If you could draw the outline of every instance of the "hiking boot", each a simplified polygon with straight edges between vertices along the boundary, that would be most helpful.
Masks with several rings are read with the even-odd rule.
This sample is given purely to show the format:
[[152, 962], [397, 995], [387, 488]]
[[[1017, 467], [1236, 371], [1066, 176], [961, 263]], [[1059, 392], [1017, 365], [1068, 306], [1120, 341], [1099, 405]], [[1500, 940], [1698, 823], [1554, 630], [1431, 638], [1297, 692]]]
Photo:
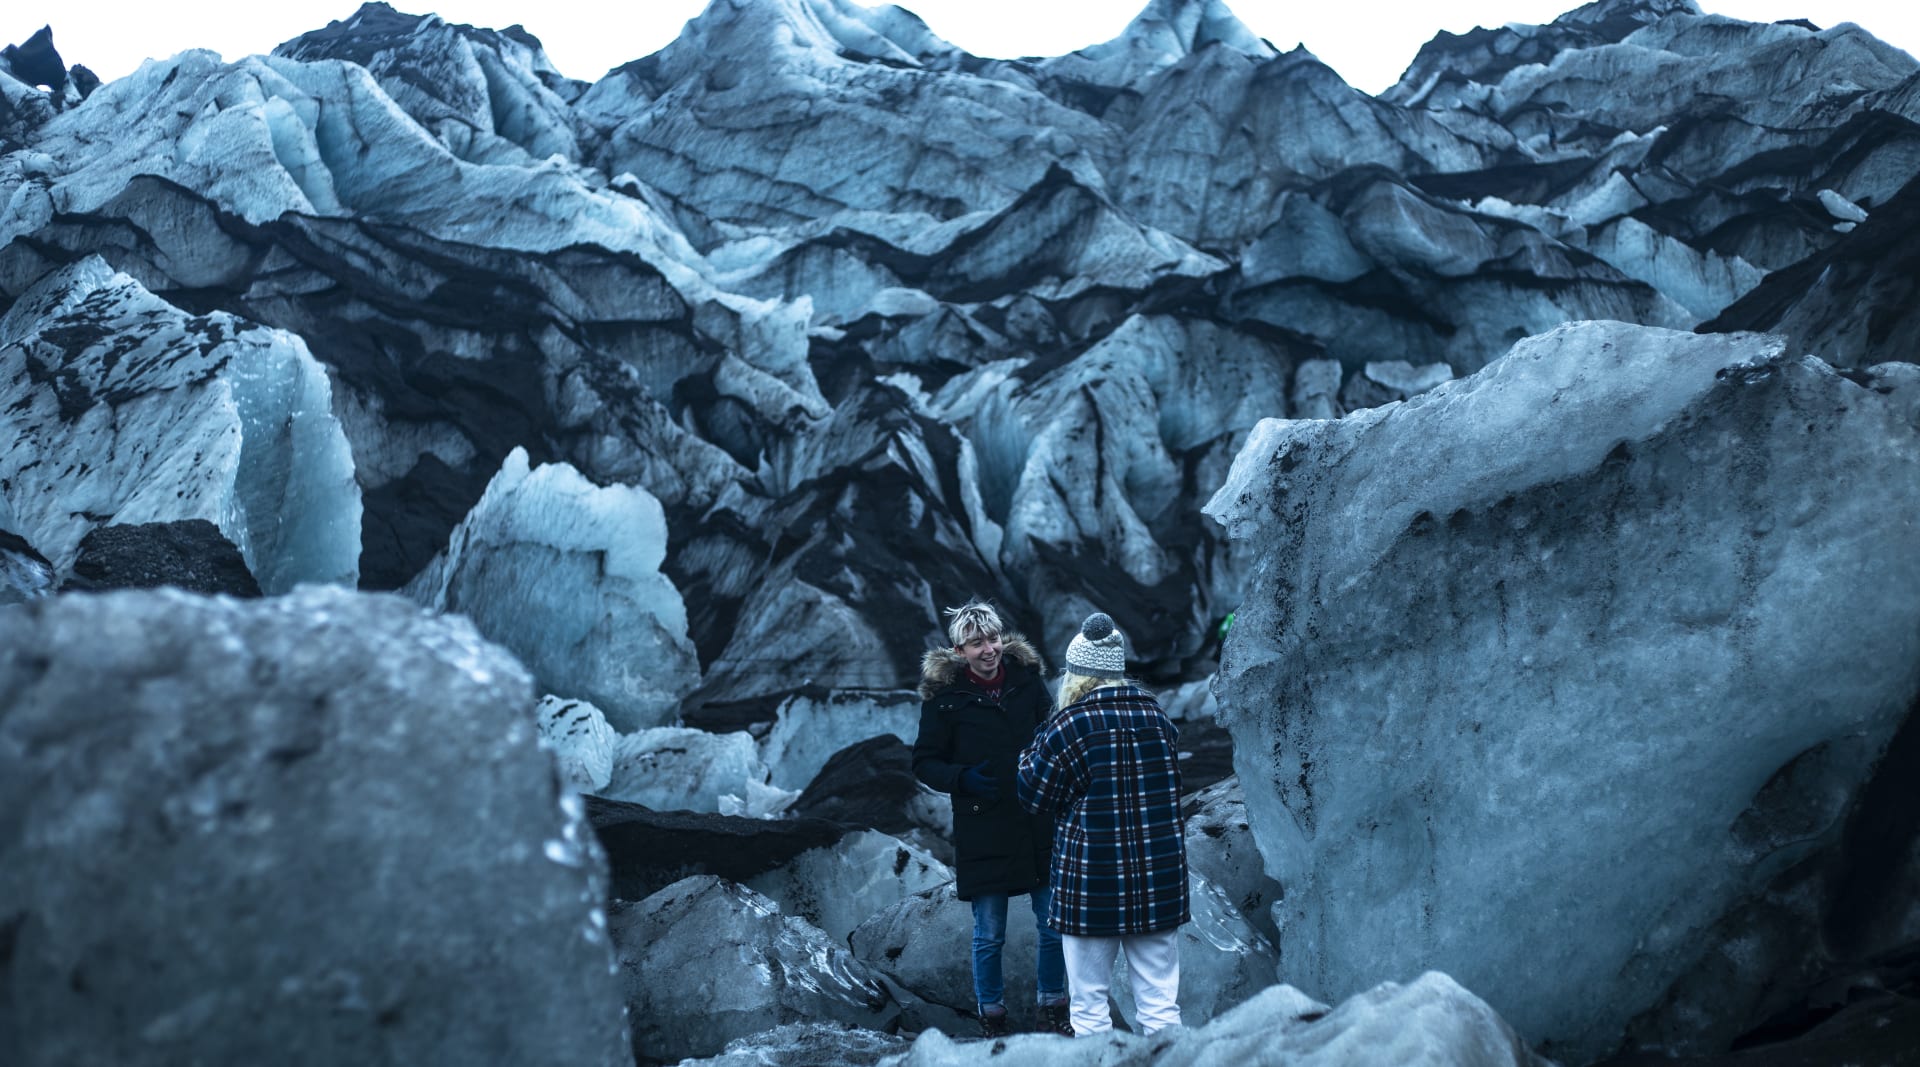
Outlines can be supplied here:
[[980, 1018], [981, 1036], [989, 1038], [1006, 1037], [1009, 1033], [1009, 1025], [1008, 1016], [1004, 1009], [997, 1013], [982, 1012]]
[[1040, 1024], [1036, 1032], [1055, 1034], [1072, 1038], [1075, 1033], [1071, 1023], [1069, 1005], [1065, 1002], [1040, 1005]]

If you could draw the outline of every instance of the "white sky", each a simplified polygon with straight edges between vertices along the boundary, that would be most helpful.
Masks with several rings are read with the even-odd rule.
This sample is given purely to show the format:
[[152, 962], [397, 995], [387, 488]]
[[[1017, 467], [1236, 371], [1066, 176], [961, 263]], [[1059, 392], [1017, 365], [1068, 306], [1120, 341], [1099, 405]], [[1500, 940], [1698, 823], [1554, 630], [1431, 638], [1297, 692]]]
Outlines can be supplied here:
[[[51, 21], [56, 46], [68, 64], [82, 63], [108, 81], [130, 72], [147, 56], [164, 57], [192, 47], [211, 48], [230, 60], [269, 49], [284, 40], [352, 14], [359, 0], [70, 0], [56, 5], [7, 0], [0, 4], [0, 44], [21, 42], [42, 25]], [[1335, 3], [1276, 0], [1227, 0], [1242, 21], [1284, 51], [1301, 42], [1357, 88], [1376, 93], [1394, 82], [1424, 42], [1441, 29], [1462, 33], [1478, 25], [1548, 22], [1582, 0], [1345, 0]], [[432, 10], [451, 21], [500, 28], [519, 22], [541, 39], [556, 66], [571, 77], [595, 81], [608, 69], [660, 49], [706, 4], [702, 0], [391, 0], [398, 10], [416, 13]], [[909, 0], [901, 5], [919, 14], [936, 34], [977, 55], [1004, 57], [1060, 54], [1115, 37], [1148, 0]], [[1823, 27], [1854, 21], [1889, 43], [1920, 56], [1920, 3], [1915, 0], [1698, 0], [1705, 10], [1751, 21], [1806, 18]]]

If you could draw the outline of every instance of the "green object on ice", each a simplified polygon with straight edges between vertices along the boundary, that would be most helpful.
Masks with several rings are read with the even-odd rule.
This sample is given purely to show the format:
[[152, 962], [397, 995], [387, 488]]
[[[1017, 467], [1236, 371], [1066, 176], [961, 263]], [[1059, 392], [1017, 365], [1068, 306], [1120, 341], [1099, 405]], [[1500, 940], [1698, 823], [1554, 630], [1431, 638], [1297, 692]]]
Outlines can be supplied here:
[[1218, 629], [1218, 635], [1221, 640], [1225, 639], [1232, 626], [1234, 621], [1235, 613], [1229, 612], [1220, 623]]

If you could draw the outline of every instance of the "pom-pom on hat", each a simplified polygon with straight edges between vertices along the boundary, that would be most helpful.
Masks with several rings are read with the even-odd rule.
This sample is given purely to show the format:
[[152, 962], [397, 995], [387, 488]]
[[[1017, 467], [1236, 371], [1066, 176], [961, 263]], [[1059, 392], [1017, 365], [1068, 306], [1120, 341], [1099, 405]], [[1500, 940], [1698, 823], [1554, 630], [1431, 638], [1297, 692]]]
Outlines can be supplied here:
[[1110, 617], [1104, 613], [1097, 612], [1088, 616], [1070, 643], [1065, 658], [1068, 669], [1076, 674], [1105, 679], [1122, 679], [1125, 675], [1125, 659], [1123, 638]]

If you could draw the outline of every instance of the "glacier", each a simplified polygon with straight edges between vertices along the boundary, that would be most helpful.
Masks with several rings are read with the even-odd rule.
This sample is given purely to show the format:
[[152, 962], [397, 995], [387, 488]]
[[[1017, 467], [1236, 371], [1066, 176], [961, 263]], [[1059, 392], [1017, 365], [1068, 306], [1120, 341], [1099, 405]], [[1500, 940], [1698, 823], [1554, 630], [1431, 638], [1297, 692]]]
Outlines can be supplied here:
[[[336, 626], [374, 614], [399, 663], [422, 633], [511, 689], [474, 712], [432, 671], [384, 677], [413, 767], [463, 751], [468, 729], [510, 729], [512, 759], [365, 786], [380, 758], [266, 742], [266, 766], [333, 776], [342, 806], [286, 811], [257, 796], [219, 818], [361, 817], [368, 827], [266, 854], [259, 872], [358, 872], [367, 835], [417, 819], [424, 863], [534, 854], [573, 873], [511, 902], [448, 894], [419, 904], [423, 940], [622, 937], [629, 969], [555, 940], [477, 1000], [488, 1020], [544, 1017], [471, 1061], [950, 1062], [1562, 1062], [1872, 1057], [1914, 1043], [1920, 843], [1912, 610], [1920, 63], [1858, 25], [1739, 21], [1685, 0], [1595, 0], [1547, 22], [1436, 34], [1383, 94], [1357, 92], [1310, 51], [1261, 40], [1223, 0], [1147, 0], [1118, 36], [1056, 57], [973, 57], [903, 9], [838, 0], [713, 0], [668, 47], [584, 81], [560, 73], [527, 23], [494, 30], [371, 2], [253, 57], [190, 50], [105, 83], [54, 49], [54, 26], [0, 55], [0, 625], [98, 611], [47, 640], [54, 662], [107, 665], [84, 723], [116, 705], [161, 710], [152, 782], [230, 782], [201, 755], [231, 735], [191, 694], [258, 689], [267, 732], [286, 671], [310, 664], [320, 725], [385, 662]], [[941, 607], [988, 595], [1051, 663], [1087, 611], [1109, 611], [1130, 639], [1130, 666], [1179, 720], [1195, 900], [1185, 1035], [971, 1041], [963, 907], [950, 901], [948, 804], [911, 777], [919, 656], [943, 641]], [[72, 837], [40, 866], [132, 885], [104, 851]], [[312, 988], [267, 936], [223, 945], [229, 962]], [[701, 916], [684, 935], [639, 917], [691, 877]], [[372, 908], [329, 949], [403, 941], [389, 910]], [[330, 1056], [337, 1017], [284, 1028], [286, 1055]], [[37, 946], [40, 905], [0, 912], [0, 947]], [[94, 957], [77, 972], [105, 1012], [131, 979]], [[154, 641], [183, 652], [137, 679], [111, 666]], [[524, 786], [545, 816], [474, 828]], [[208, 639], [207, 618], [263, 619], [280, 610], [302, 640], [248, 622]], [[328, 978], [349, 1013], [383, 984]], [[208, 595], [126, 599], [111, 589], [158, 584]], [[686, 997], [701, 986], [739, 997], [737, 1014]], [[198, 1042], [188, 1010], [153, 1032]], [[162, 880], [151, 915], [194, 896]], [[0, 691], [0, 735], [24, 712]], [[586, 990], [557, 1014], [539, 996]]]

